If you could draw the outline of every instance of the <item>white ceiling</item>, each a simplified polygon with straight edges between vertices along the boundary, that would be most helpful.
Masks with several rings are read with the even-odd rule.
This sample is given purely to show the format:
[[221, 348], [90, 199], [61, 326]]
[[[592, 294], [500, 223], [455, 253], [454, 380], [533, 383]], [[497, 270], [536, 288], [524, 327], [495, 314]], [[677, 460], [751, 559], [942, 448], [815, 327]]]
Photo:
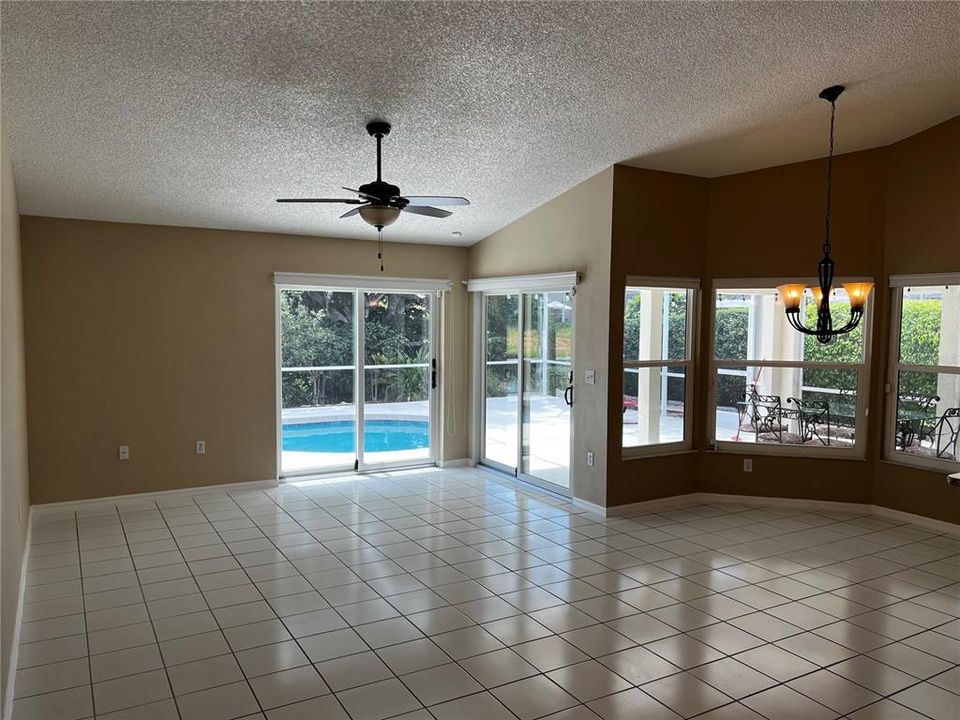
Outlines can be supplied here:
[[385, 178], [409, 194], [464, 194], [474, 203], [445, 221], [406, 215], [385, 233], [387, 239], [469, 245], [614, 162], [713, 176], [824, 155], [827, 105], [815, 98], [822, 86], [843, 82], [850, 87], [838, 104], [838, 152], [886, 144], [960, 114], [960, 3], [340, 3], [170, 3], [2, 2], [2, 89], [21, 213], [120, 221], [371, 238], [373, 231], [358, 218], [336, 219], [346, 206], [277, 206], [277, 195], [339, 196], [339, 185], [355, 186], [374, 178], [374, 146], [363, 127], [378, 116], [395, 125], [384, 147]]

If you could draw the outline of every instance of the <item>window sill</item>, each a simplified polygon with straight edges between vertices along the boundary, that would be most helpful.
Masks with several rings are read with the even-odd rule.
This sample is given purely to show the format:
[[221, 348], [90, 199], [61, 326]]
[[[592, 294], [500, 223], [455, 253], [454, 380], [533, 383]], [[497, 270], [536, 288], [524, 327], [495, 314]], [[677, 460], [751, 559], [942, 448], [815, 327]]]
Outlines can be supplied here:
[[711, 454], [724, 454], [746, 456], [757, 456], [849, 461], [860, 462], [866, 462], [866, 456], [859, 450], [840, 450], [829, 448], [809, 448], [805, 450], [797, 450], [766, 445], [746, 444], [726, 444], [718, 443], [716, 448], [705, 451]]
[[908, 456], [903, 458], [886, 456], [878, 461], [884, 464], [939, 474], [948, 474], [960, 472], [960, 463], [956, 462], [931, 459], [916, 459]]
[[694, 454], [700, 451], [687, 447], [673, 449], [658, 449], [654, 451], [646, 451], [641, 448], [622, 448], [621, 461], [626, 462], [656, 458]]

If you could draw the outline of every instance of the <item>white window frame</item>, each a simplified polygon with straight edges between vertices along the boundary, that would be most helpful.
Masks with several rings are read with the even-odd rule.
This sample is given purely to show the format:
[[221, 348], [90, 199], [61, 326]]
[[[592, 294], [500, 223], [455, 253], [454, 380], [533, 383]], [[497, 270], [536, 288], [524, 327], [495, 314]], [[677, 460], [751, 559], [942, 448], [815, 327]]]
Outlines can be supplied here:
[[[825, 363], [801, 361], [749, 360], [716, 359], [716, 297], [719, 290], [759, 290], [776, 292], [777, 286], [790, 283], [800, 283], [814, 287], [819, 281], [814, 277], [788, 278], [718, 278], [712, 283], [709, 304], [709, 363], [707, 424], [708, 438], [708, 450], [738, 454], [865, 460], [867, 445], [874, 304], [874, 295], [868, 299], [861, 322], [864, 337], [863, 358], [861, 363]], [[739, 368], [744, 366], [753, 368], [830, 369], [857, 370], [857, 401], [854, 445], [845, 448], [810, 444], [797, 445], [739, 442], [716, 439], [717, 381], [718, 370], [722, 368]], [[834, 279], [834, 287], [840, 287], [843, 282], [874, 282], [871, 277], [839, 277]]]
[[884, 390], [886, 409], [884, 423], [884, 460], [895, 464], [935, 471], [957, 472], [960, 467], [960, 462], [913, 455], [896, 450], [896, 422], [898, 399], [899, 373], [912, 371], [947, 374], [960, 374], [960, 366], [920, 365], [900, 362], [900, 347], [903, 295], [906, 288], [916, 287], [960, 285], [960, 273], [935, 273], [928, 274], [894, 275], [889, 278], [889, 290], [891, 298], [889, 357], [887, 381]]
[[[626, 360], [621, 356], [621, 376], [629, 369], [684, 367], [684, 409], [683, 422], [684, 432], [682, 441], [656, 443], [632, 446], [623, 446], [623, 415], [621, 407], [620, 432], [621, 459], [626, 460], [688, 452], [693, 448], [694, 393], [695, 384], [701, 279], [640, 276], [628, 276], [625, 281], [624, 294], [630, 289], [681, 290], [687, 291], [686, 334], [686, 358], [682, 360]], [[624, 310], [621, 314], [621, 338], [625, 333], [624, 323], [626, 307], [624, 302]]]

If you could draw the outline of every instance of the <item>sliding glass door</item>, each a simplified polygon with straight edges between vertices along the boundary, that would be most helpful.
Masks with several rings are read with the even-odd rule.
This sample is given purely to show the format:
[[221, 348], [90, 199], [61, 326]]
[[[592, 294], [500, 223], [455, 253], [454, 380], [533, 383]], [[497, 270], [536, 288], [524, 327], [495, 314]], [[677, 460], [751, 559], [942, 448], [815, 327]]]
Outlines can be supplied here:
[[483, 293], [484, 389], [482, 462], [529, 481], [563, 492], [569, 492], [569, 483], [573, 393], [572, 378], [573, 302], [570, 293], [566, 291]]
[[356, 358], [355, 293], [329, 290], [282, 290], [279, 297], [280, 329], [280, 374], [282, 417], [282, 471], [327, 470], [353, 467], [357, 450], [355, 416]]
[[485, 393], [483, 458], [490, 464], [512, 473], [516, 473], [520, 447], [518, 402], [520, 385], [519, 320], [520, 294], [490, 295], [483, 296], [484, 310], [485, 361]]
[[433, 460], [433, 392], [436, 382], [436, 366], [433, 354], [434, 322], [432, 293], [280, 287], [278, 293], [280, 416], [279, 420], [280, 474], [288, 475], [428, 463]]
[[523, 295], [523, 366], [521, 415], [522, 437], [520, 473], [524, 476], [541, 480], [563, 488], [569, 488], [572, 388], [572, 306], [566, 292], [546, 292]]
[[430, 398], [432, 386], [431, 323], [431, 296], [421, 294], [366, 292], [362, 294], [364, 338], [363, 358], [364, 398], [358, 409], [362, 416], [362, 450], [359, 455], [362, 466], [430, 461]]

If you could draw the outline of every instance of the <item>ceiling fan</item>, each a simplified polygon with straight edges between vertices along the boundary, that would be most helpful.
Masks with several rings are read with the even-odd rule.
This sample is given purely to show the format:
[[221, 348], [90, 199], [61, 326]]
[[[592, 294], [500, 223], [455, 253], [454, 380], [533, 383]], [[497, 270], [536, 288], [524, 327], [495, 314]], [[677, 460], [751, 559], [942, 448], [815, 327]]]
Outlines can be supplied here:
[[358, 189], [343, 187], [343, 189], [356, 194], [359, 198], [278, 198], [277, 203], [341, 203], [359, 206], [344, 213], [339, 217], [346, 218], [359, 214], [363, 220], [380, 231], [397, 220], [401, 212], [446, 219], [452, 212], [434, 206], [438, 205], [453, 206], [462, 206], [469, 205], [467, 198], [451, 196], [402, 196], [398, 186], [383, 181], [381, 174], [381, 140], [390, 133], [391, 127], [389, 123], [382, 121], [373, 121], [366, 125], [367, 132], [377, 140], [377, 181], [361, 185]]

